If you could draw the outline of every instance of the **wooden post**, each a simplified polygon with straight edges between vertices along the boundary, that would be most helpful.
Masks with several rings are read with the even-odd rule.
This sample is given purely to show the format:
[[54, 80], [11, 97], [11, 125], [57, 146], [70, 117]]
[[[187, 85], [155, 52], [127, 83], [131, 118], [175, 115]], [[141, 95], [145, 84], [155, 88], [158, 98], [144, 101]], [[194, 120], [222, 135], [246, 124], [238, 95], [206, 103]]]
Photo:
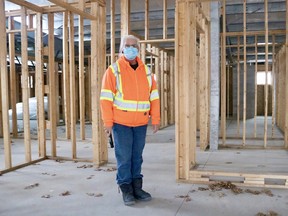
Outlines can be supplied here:
[[223, 30], [222, 37], [221, 56], [221, 132], [222, 142], [224, 146], [226, 143], [226, 0], [223, 1], [223, 6], [222, 11], [223, 15], [222, 32]]
[[[79, 29], [79, 91], [80, 119], [80, 138], [83, 140], [85, 140], [85, 90], [84, 63], [84, 20], [83, 16], [79, 15], [78, 17], [79, 21], [79, 25], [78, 23]], [[84, 10], [84, 6], [85, 2], [83, 1], [79, 1], [79, 8], [82, 10]]]
[[169, 124], [174, 124], [175, 122], [175, 77], [174, 60], [174, 56], [169, 56], [170, 58], [170, 89], [171, 98], [170, 96], [171, 101], [170, 99], [169, 103], [170, 101], [170, 106], [171, 112], [170, 110], [171, 115]]
[[87, 84], [88, 94], [87, 92], [88, 102], [86, 107], [87, 109], [87, 111], [89, 122], [92, 123], [92, 119], [91, 106], [91, 59], [89, 56], [88, 60], [87, 73], [86, 71], [87, 75]]
[[54, 13], [49, 13], [48, 16], [48, 29], [49, 33], [48, 38], [48, 45], [49, 43], [48, 50], [48, 55], [49, 61], [48, 65], [49, 79], [49, 113], [50, 127], [51, 147], [51, 153], [53, 157], [56, 157], [57, 153], [56, 152], [56, 141], [57, 137], [56, 118], [56, 93], [55, 66], [55, 60], [54, 35]]
[[130, 0], [121, 0], [121, 39], [124, 35], [128, 35], [130, 32]]
[[26, 163], [31, 161], [31, 157], [30, 128], [30, 124], [29, 103], [29, 95], [28, 78], [29, 74], [28, 67], [28, 55], [27, 51], [28, 43], [27, 36], [26, 15], [26, 8], [22, 6], [21, 9], [21, 54], [22, 64], [21, 68], [22, 72], [22, 90], [23, 98], [22, 96], [23, 106], [23, 112], [24, 128], [24, 132], [25, 154], [25, 159]]
[[258, 87], [257, 86], [257, 81], [258, 65], [258, 50], [257, 46], [258, 40], [257, 35], [255, 35], [255, 74], [254, 76], [255, 82], [254, 86], [255, 90], [255, 97], [254, 95], [255, 99], [254, 112], [254, 136], [256, 139], [257, 135], [257, 101], [258, 103], [257, 91]]
[[71, 137], [72, 153], [72, 157], [74, 160], [77, 156], [76, 139], [76, 93], [75, 89], [76, 85], [75, 76], [75, 58], [74, 39], [74, 16], [72, 12], [69, 12], [69, 60], [70, 80], [70, 101], [71, 105], [70, 109], [71, 113], [70, 112], [71, 118]]
[[286, 53], [285, 51], [286, 59], [286, 67], [285, 84], [285, 96], [286, 100], [285, 101], [285, 111], [286, 109], [285, 116], [285, 127], [284, 136], [285, 144], [285, 148], [288, 148], [288, 111], [287, 113], [288, 107], [288, 63], [287, 65], [288, 59], [288, 1], [286, 1]]
[[111, 37], [110, 41], [111, 59], [111, 64], [115, 62], [115, 0], [110, 0], [110, 30]]
[[[9, 72], [10, 76], [10, 97], [11, 101], [12, 117], [12, 130], [13, 136], [15, 139], [18, 135], [17, 126], [17, 121], [16, 102], [16, 79], [15, 60], [15, 35], [14, 33], [10, 33], [8, 36], [9, 40], [9, 54], [10, 68]], [[14, 19], [13, 17], [9, 17], [9, 30], [13, 30], [14, 28]]]
[[37, 117], [38, 129], [37, 127], [38, 134], [39, 156], [41, 157], [45, 157], [46, 155], [46, 141], [45, 120], [44, 99], [44, 84], [43, 63], [43, 54], [42, 29], [42, 14], [38, 12], [36, 18], [37, 26], [35, 40], [35, 55], [36, 67], [35, 71], [36, 81], [36, 86], [37, 108]]
[[163, 0], [163, 39], [166, 39], [167, 37], [167, 0]]
[[157, 78], [157, 81], [159, 78], [159, 83], [160, 83], [159, 87], [160, 91], [160, 104], [161, 120], [161, 127], [164, 127], [165, 125], [165, 112], [164, 95], [164, 52], [162, 49], [160, 52], [160, 77]]
[[0, 41], [1, 39], [0, 48], [0, 55], [1, 85], [2, 107], [3, 130], [3, 132], [4, 152], [5, 156], [5, 167], [6, 169], [11, 168], [12, 164], [11, 153], [11, 144], [9, 128], [10, 128], [9, 123], [9, 115], [8, 110], [9, 108], [8, 83], [7, 58], [7, 49], [6, 28], [5, 7], [4, 0], [0, 0]]
[[238, 36], [237, 39], [237, 135], [239, 138], [240, 134], [240, 36]]
[[272, 132], [271, 137], [274, 138], [275, 126], [275, 35], [272, 35], [272, 73], [271, 77], [272, 97]]
[[[93, 134], [92, 132], [93, 154], [93, 161], [96, 166], [99, 167], [101, 162], [100, 153], [100, 148], [99, 127], [99, 102], [98, 81], [97, 83], [98, 75], [98, 60], [99, 62], [97, 50], [99, 49], [97, 41], [97, 38], [99, 34], [99, 29], [98, 20], [91, 20], [91, 99], [92, 105], [91, 103], [92, 115], [92, 128]], [[91, 14], [97, 17], [99, 16], [98, 3], [94, 2], [91, 2]], [[122, 20], [122, 15], [121, 18]]]
[[268, 0], [264, 0], [265, 8], [265, 110], [264, 127], [264, 148], [268, 147], [267, 146], [267, 128], [268, 122], [267, 124], [268, 108], [268, 51], [269, 53], [268, 46], [268, 41], [269, 37], [268, 32]]
[[145, 40], [148, 40], [149, 38], [149, 0], [145, 0]]
[[246, 104], [247, 86], [247, 60], [246, 51], [247, 53], [246, 46], [246, 0], [244, 0], [243, 3], [243, 35], [244, 57], [243, 74], [243, 136], [242, 145], [245, 146], [246, 144]]
[[64, 97], [65, 117], [65, 124], [66, 134], [66, 138], [69, 139], [71, 138], [71, 119], [70, 110], [71, 106], [70, 99], [70, 76], [68, 59], [69, 57], [69, 48], [68, 43], [69, 39], [68, 30], [68, 13], [67, 11], [63, 13], [63, 79], [64, 87], [63, 85], [64, 91]]
[[167, 52], [164, 52], [164, 60], [163, 64], [164, 68], [163, 73], [163, 86], [164, 102], [163, 100], [164, 106], [164, 125], [167, 126], [168, 124], [168, 85], [169, 77], [167, 68], [168, 64]]

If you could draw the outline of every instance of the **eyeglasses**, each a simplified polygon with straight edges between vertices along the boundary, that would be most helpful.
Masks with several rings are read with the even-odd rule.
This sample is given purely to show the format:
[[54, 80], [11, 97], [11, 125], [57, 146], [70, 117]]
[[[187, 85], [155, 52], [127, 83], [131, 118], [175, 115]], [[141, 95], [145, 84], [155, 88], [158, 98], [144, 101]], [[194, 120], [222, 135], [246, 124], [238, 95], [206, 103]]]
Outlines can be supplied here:
[[136, 48], [138, 47], [137, 44], [132, 44], [128, 45], [130, 44], [125, 44], [125, 48], [133, 47]]

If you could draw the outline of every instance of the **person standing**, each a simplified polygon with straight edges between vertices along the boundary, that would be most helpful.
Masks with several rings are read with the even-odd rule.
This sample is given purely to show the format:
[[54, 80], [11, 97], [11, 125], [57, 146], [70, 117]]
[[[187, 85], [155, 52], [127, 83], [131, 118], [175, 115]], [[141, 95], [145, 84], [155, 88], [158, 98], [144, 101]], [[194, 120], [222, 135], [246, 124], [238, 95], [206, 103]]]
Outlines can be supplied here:
[[143, 161], [142, 155], [145, 144], [146, 133], [149, 120], [151, 118], [153, 133], [158, 132], [160, 121], [160, 108], [159, 95], [154, 76], [150, 71], [147, 65], [144, 64], [138, 56], [139, 50], [139, 39], [132, 35], [127, 35], [122, 37], [119, 52], [119, 59], [107, 68], [102, 80], [102, 85], [100, 99], [101, 111], [105, 132], [109, 135], [113, 133], [115, 148], [115, 154], [117, 162], [117, 171], [116, 180], [121, 190], [123, 199], [125, 205], [131, 205], [135, 204], [135, 200], [148, 201], [152, 199], [151, 195], [142, 189], [143, 181], [143, 176], [141, 173], [141, 169]]

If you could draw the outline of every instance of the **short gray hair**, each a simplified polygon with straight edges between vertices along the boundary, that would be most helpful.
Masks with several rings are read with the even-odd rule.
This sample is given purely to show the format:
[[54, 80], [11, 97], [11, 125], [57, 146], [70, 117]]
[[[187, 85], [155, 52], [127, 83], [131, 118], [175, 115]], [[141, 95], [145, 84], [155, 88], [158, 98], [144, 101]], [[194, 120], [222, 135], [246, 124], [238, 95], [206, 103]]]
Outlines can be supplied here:
[[132, 39], [135, 40], [138, 48], [139, 50], [140, 46], [139, 39], [133, 35], [126, 35], [122, 37], [119, 49], [119, 55], [122, 55], [122, 52], [125, 47], [126, 42], [128, 39]]

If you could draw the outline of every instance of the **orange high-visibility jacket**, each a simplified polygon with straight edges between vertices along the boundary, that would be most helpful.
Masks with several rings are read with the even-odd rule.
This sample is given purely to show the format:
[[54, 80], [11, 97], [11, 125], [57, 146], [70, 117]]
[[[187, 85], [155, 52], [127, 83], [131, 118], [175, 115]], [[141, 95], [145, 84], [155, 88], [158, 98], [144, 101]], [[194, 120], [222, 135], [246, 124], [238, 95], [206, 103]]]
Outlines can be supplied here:
[[146, 65], [137, 57], [138, 66], [135, 71], [128, 63], [122, 55], [116, 62], [109, 66], [104, 75], [102, 82], [102, 86], [100, 99], [102, 118], [105, 126], [108, 127], [113, 126], [113, 122], [120, 124], [133, 127], [148, 124], [149, 117], [151, 117], [152, 124], [160, 124], [160, 105], [159, 96], [154, 76]]

